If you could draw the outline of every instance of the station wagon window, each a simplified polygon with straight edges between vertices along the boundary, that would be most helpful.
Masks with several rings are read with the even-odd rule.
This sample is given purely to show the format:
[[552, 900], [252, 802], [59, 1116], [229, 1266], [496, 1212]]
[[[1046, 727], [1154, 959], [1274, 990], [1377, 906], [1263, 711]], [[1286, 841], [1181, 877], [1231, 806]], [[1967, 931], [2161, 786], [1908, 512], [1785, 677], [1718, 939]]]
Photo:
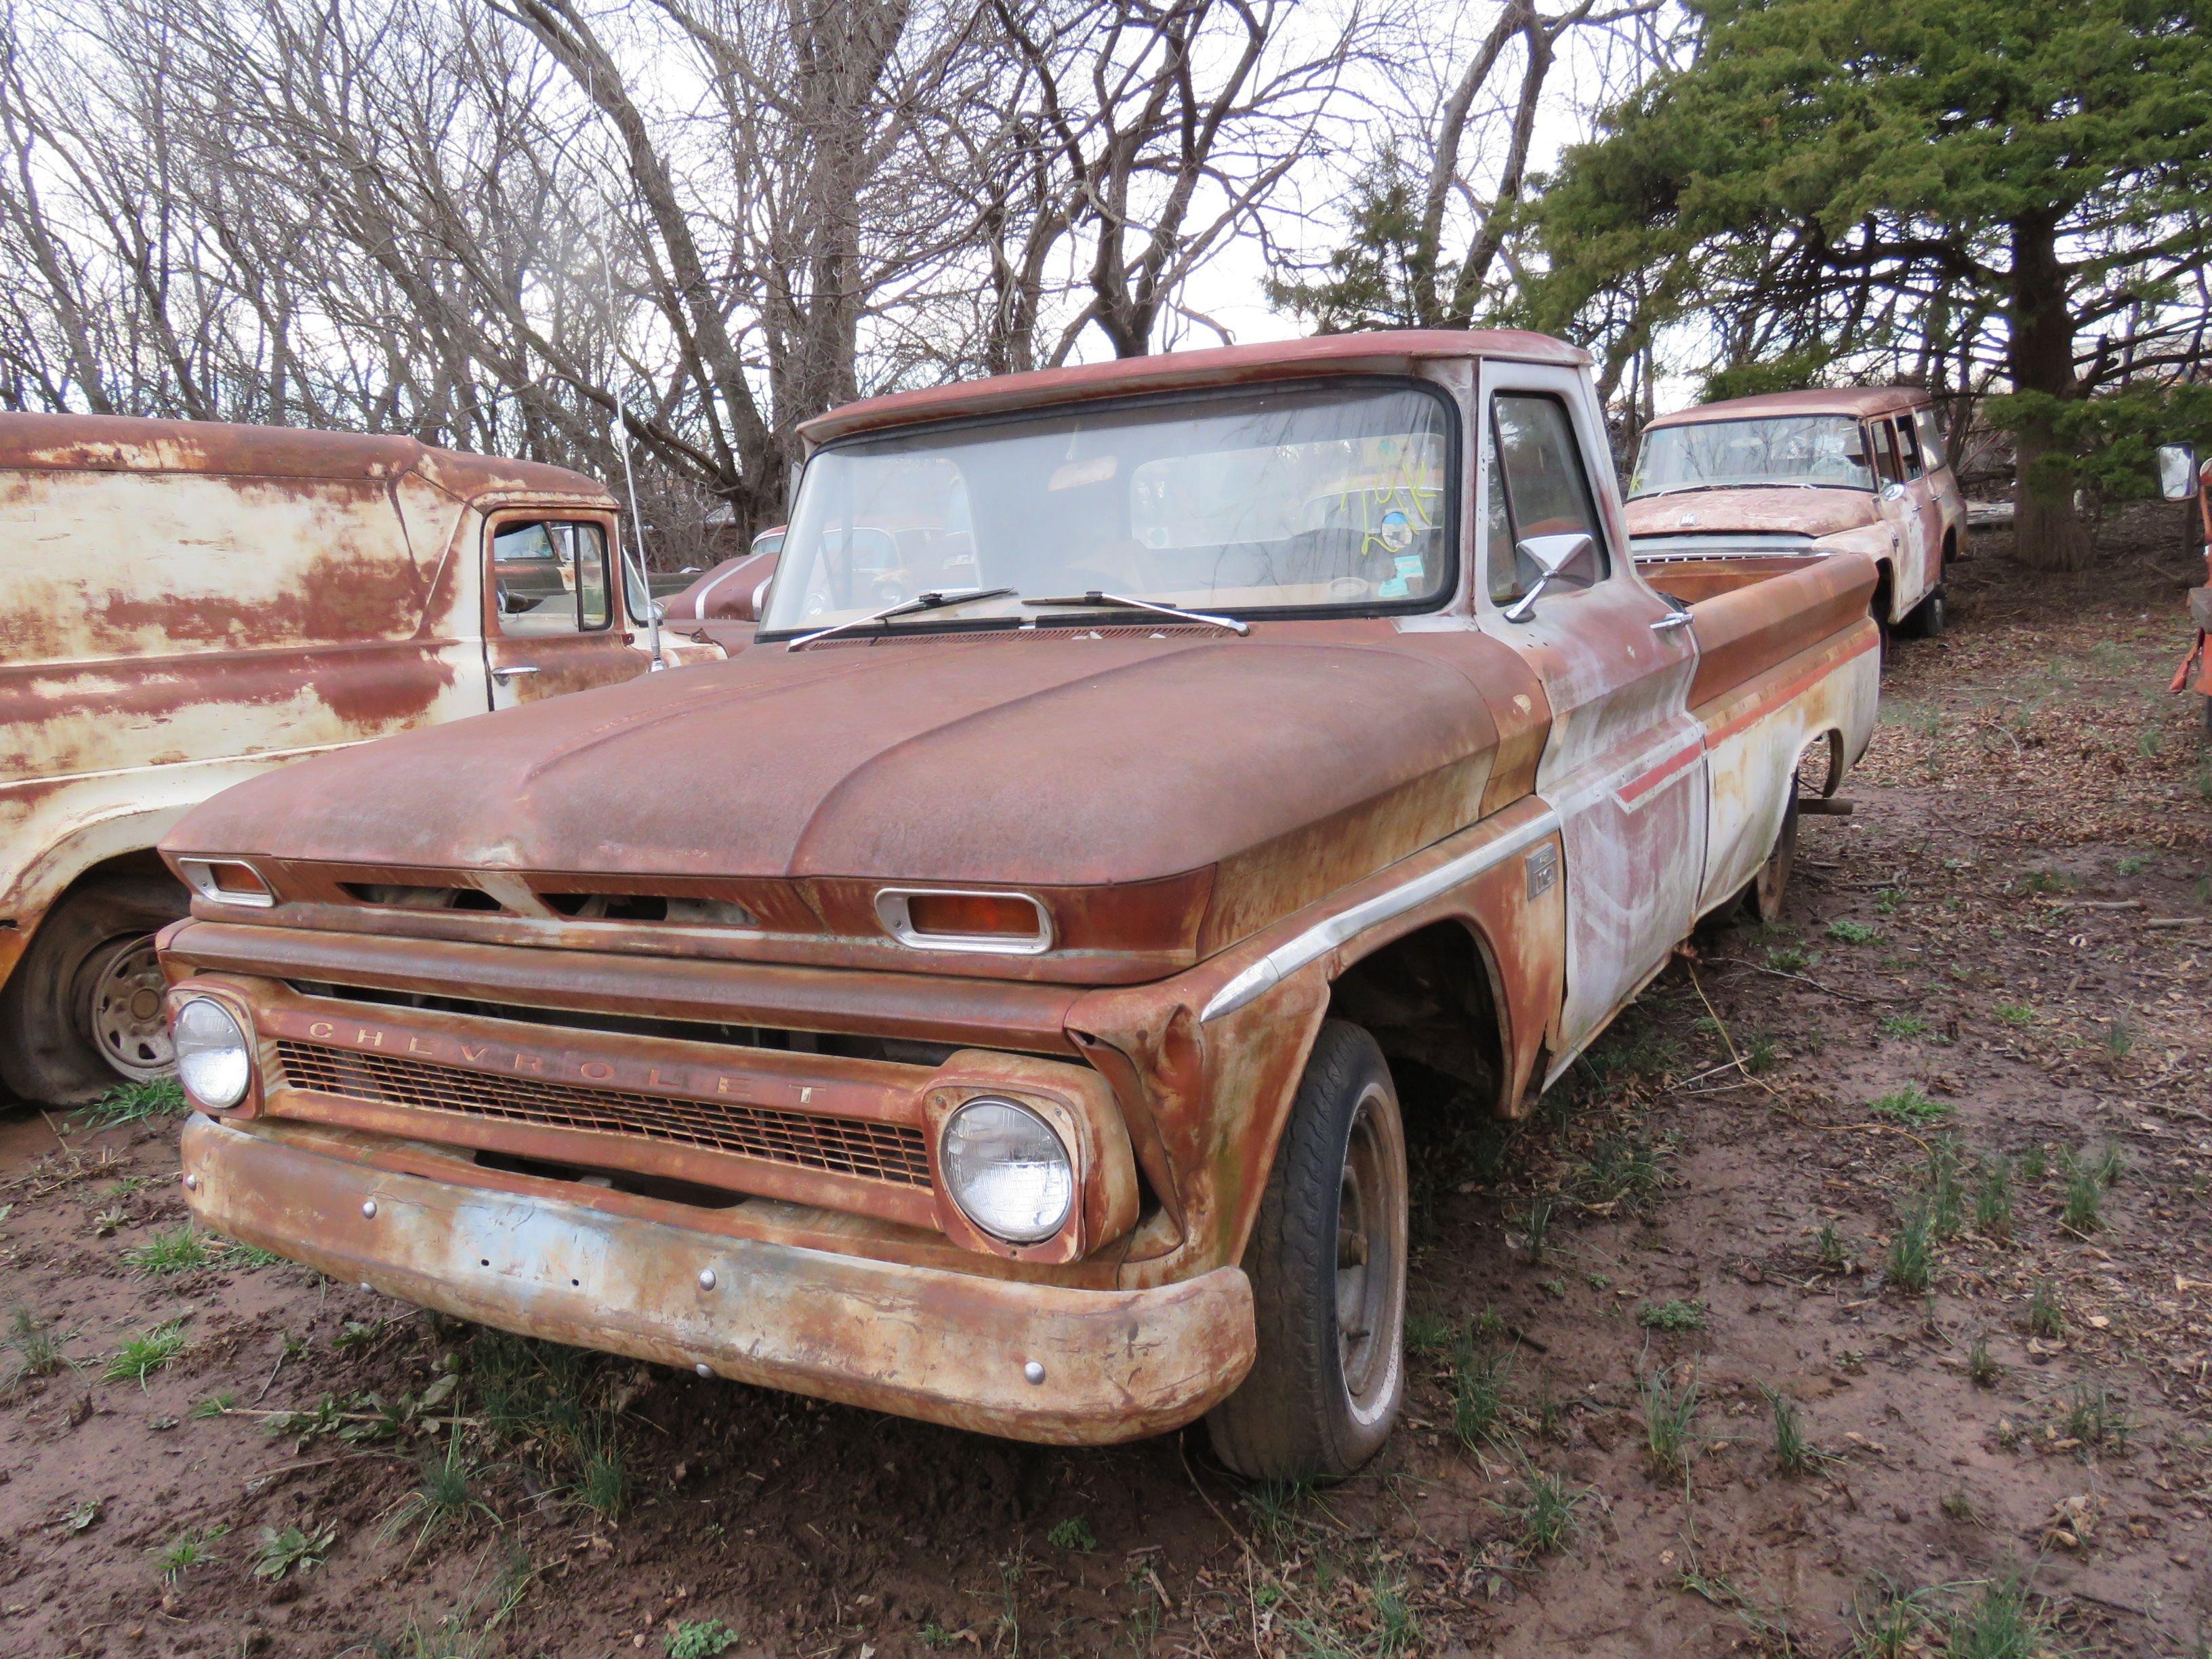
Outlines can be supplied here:
[[1024, 605], [1024, 599], [1103, 592], [1180, 607], [1228, 613], [1391, 611], [1436, 605], [1450, 592], [1455, 576], [1450, 522], [1452, 418], [1447, 400], [1418, 384], [1350, 380], [1065, 407], [835, 443], [809, 459], [768, 605], [764, 635], [829, 626], [935, 590], [1008, 587], [1015, 592], [907, 622], [910, 627], [1006, 618], [1068, 619], [1070, 610]]
[[499, 524], [493, 537], [493, 573], [500, 632], [509, 637], [539, 637], [604, 630], [612, 624], [609, 555], [604, 526], [592, 521], [532, 520]]
[[1568, 411], [1560, 399], [1540, 394], [1502, 394], [1494, 398], [1484, 438], [1486, 473], [1489, 482], [1485, 541], [1490, 596], [1502, 605], [1520, 599], [1541, 573], [1519, 550], [1518, 543], [1532, 537], [1581, 532], [1589, 535], [1593, 548], [1582, 564], [1562, 574], [1565, 584], [1587, 586], [1604, 579], [1609, 569], [1602, 531]]
[[1914, 411], [1913, 418], [1927, 467], [1930, 471], [1941, 469], [1947, 463], [1947, 453], [1942, 426], [1934, 406], [1924, 406]]

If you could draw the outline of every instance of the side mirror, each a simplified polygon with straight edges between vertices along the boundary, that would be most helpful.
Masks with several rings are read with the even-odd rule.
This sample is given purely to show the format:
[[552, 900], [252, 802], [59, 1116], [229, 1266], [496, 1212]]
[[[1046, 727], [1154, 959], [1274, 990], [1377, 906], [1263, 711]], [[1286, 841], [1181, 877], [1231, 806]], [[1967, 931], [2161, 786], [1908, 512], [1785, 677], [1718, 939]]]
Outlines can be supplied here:
[[2197, 464], [2193, 447], [2186, 445], [2165, 445], [2157, 449], [2157, 460], [2161, 495], [2169, 501], [2185, 501], [2194, 496], [2197, 489]]
[[1527, 623], [1533, 617], [1535, 602], [1551, 583], [1570, 573], [1571, 568], [1579, 561], [1588, 566], [1595, 562], [1595, 544], [1589, 533], [1578, 532], [1526, 538], [1516, 544], [1517, 553], [1534, 564], [1540, 574], [1527, 592], [1503, 612], [1505, 621], [1516, 623]]

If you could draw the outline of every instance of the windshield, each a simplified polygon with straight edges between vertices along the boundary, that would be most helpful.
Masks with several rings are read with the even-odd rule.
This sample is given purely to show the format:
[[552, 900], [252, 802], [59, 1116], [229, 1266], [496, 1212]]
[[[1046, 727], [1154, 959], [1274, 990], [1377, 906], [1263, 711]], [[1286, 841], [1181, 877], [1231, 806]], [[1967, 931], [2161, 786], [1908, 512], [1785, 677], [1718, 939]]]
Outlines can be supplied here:
[[1875, 483], [1856, 419], [1845, 416], [1795, 416], [1708, 422], [1659, 428], [1645, 433], [1629, 492], [1632, 497], [1698, 487], [1747, 487], [1764, 485], [1803, 485], [1873, 489]]
[[1450, 415], [1442, 397], [1411, 386], [1266, 388], [1054, 411], [842, 443], [821, 451], [807, 463], [762, 632], [824, 628], [934, 590], [1012, 587], [1016, 592], [902, 624], [917, 627], [993, 617], [1035, 616], [1020, 600], [1098, 592], [1209, 611], [1407, 610], [1439, 602], [1454, 581], [1448, 516]]

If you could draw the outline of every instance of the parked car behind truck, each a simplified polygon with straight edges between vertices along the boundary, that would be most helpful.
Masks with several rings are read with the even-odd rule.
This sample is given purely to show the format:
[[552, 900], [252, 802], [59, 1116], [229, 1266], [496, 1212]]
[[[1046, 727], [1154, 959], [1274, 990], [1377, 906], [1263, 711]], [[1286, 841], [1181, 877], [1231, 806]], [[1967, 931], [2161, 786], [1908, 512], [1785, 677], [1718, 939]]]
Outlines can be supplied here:
[[1895, 387], [1796, 392], [1717, 402], [1661, 417], [1644, 429], [1629, 492], [1628, 524], [1637, 560], [1648, 566], [1677, 561], [1803, 556], [1848, 550], [1872, 558], [1878, 575], [1872, 610], [1882, 629], [1912, 637], [1941, 634], [1946, 621], [1945, 570], [1966, 549], [1967, 508], [1949, 462], [1936, 406], [1924, 391]]
[[[757, 643], [729, 660], [306, 763], [225, 793], [171, 832], [170, 861], [216, 872], [163, 947], [191, 1118], [183, 1137], [187, 1199], [204, 1224], [389, 1293], [508, 1329], [1036, 1441], [1124, 1441], [1206, 1416], [1224, 1461], [1254, 1476], [1346, 1473], [1380, 1446], [1402, 1400], [1407, 1194], [1401, 1090], [1518, 1115], [1657, 972], [1701, 915], [1779, 902], [1797, 834], [1800, 767], [1830, 793], [1871, 736], [1878, 687], [1874, 560], [1859, 551], [1711, 574], [1697, 604], [1666, 600], [1633, 562], [1583, 353], [1527, 333], [1405, 332], [1224, 349], [1018, 376], [860, 403], [818, 418]], [[909, 555], [905, 598], [885, 604], [872, 545], [896, 531]]]
[[420, 726], [633, 676], [648, 665], [637, 629], [617, 616], [617, 502], [595, 482], [559, 468], [443, 452], [404, 438], [91, 416], [0, 414], [0, 1081], [28, 1099], [69, 1103], [166, 1072], [171, 1056], [152, 934], [185, 911], [186, 890], [153, 850], [185, 810], [222, 788], [295, 759]]

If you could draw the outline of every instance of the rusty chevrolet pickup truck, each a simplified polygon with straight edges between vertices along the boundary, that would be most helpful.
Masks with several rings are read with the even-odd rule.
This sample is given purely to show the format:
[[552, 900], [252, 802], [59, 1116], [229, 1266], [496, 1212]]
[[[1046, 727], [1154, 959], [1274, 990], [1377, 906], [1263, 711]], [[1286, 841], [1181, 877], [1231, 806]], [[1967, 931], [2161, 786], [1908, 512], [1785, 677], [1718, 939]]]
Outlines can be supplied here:
[[2212, 653], [2207, 653], [2208, 637], [2212, 637], [2212, 459], [2200, 468], [2193, 445], [2175, 444], [2160, 447], [2156, 456], [2162, 495], [2170, 501], [2192, 502], [2203, 539], [2203, 551], [2207, 562], [2207, 583], [2190, 589], [2186, 597], [2191, 641], [2171, 681], [2170, 690], [2176, 694], [2195, 692], [2201, 696], [2200, 717], [2206, 734], [2212, 737]]
[[1966, 550], [1968, 525], [1965, 499], [1950, 465], [1936, 408], [1929, 392], [1908, 386], [1790, 392], [1717, 402], [1662, 416], [1645, 428], [1629, 491], [1627, 521], [1634, 556], [1663, 588], [1667, 573], [1651, 566], [1734, 560], [1802, 559], [1838, 551], [1863, 553], [1874, 561], [1878, 577], [1871, 609], [1884, 634], [1931, 638], [1945, 630], [1948, 602], [1944, 573]]
[[[1206, 1419], [1220, 1458], [1251, 1475], [1342, 1474], [1376, 1450], [1401, 1405], [1408, 1186], [1399, 1091], [1510, 1117], [1525, 1111], [1713, 911], [1779, 903], [1801, 811], [1838, 784], [1871, 736], [1879, 683], [1871, 559], [1853, 554], [1708, 574], [1694, 604], [1662, 598], [1633, 564], [1584, 354], [1528, 333], [1413, 331], [1223, 349], [1020, 375], [860, 402], [817, 419], [757, 644], [732, 659], [303, 763], [199, 807], [164, 842], [172, 863], [211, 874], [162, 944], [182, 1078], [197, 1107], [182, 1137], [187, 1201], [205, 1225], [396, 1297], [507, 1329], [1019, 1438], [1112, 1443]], [[900, 541], [899, 597], [884, 595], [884, 537]]]
[[[643, 632], [615, 616], [617, 502], [598, 483], [563, 469], [437, 450], [411, 440], [150, 419], [0, 413], [0, 514], [12, 532], [0, 546], [0, 1081], [27, 1099], [67, 1103], [167, 1073], [171, 1057], [153, 934], [214, 878], [196, 864], [171, 877], [153, 849], [187, 809], [227, 786], [303, 756], [643, 672]], [[721, 656], [720, 648], [685, 641], [672, 653]]]

